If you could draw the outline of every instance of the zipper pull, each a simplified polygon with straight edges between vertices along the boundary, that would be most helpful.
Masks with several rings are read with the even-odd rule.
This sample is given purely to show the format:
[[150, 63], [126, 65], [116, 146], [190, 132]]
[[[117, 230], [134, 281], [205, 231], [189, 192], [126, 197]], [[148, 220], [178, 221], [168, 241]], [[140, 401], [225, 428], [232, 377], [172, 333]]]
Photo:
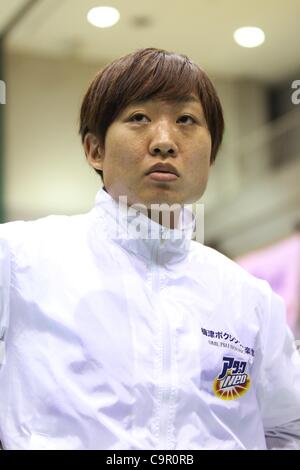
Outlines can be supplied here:
[[165, 241], [165, 240], [164, 236], [165, 238], [166, 229], [163, 227], [161, 227], [160, 238], [160, 247], [162, 247]]

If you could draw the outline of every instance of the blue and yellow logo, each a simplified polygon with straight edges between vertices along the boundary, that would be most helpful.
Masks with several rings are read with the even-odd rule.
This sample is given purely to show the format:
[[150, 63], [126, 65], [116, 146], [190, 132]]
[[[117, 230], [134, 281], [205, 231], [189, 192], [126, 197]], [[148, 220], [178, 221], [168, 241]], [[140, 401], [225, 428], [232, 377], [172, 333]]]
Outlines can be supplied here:
[[249, 375], [245, 372], [247, 364], [246, 361], [235, 360], [233, 357], [225, 356], [223, 358], [222, 370], [218, 377], [214, 381], [213, 386], [214, 394], [219, 398], [223, 400], [231, 400], [239, 398], [245, 394], [249, 390], [250, 386], [250, 379]]

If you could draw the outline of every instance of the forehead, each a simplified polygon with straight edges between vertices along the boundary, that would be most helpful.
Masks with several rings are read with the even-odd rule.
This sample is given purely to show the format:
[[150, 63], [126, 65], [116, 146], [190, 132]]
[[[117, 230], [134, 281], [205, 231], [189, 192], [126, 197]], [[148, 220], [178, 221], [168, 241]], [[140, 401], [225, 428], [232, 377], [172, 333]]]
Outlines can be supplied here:
[[155, 105], [163, 103], [175, 107], [182, 107], [186, 105], [193, 105], [202, 109], [201, 101], [196, 95], [192, 94], [187, 96], [180, 96], [173, 98], [166, 98], [155, 96], [151, 98], [138, 100], [129, 103], [127, 107], [131, 106], [142, 105]]

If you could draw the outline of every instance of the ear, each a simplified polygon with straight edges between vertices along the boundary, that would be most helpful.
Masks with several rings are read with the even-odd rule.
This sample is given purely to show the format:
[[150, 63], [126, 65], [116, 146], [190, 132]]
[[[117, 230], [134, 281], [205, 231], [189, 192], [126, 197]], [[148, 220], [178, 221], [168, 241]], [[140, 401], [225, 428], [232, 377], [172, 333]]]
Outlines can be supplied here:
[[83, 145], [87, 160], [92, 167], [99, 170], [103, 170], [104, 151], [98, 138], [93, 134], [89, 132], [85, 135], [85, 137], [83, 143]]

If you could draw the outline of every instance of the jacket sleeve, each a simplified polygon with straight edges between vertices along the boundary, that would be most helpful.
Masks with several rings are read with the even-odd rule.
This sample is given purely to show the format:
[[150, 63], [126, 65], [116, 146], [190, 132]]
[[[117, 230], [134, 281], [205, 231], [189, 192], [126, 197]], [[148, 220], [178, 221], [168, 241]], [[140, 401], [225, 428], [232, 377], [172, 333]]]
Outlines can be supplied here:
[[5, 362], [5, 338], [8, 326], [9, 320], [9, 299], [10, 277], [10, 254], [9, 250], [8, 243], [0, 237], [0, 368]]
[[262, 348], [263, 353], [262, 364], [258, 389], [258, 398], [260, 405], [264, 427], [267, 447], [269, 449], [300, 449], [300, 355], [296, 347], [296, 341], [286, 323], [285, 307], [283, 299], [269, 289], [268, 296], [268, 304], [267, 323]]

